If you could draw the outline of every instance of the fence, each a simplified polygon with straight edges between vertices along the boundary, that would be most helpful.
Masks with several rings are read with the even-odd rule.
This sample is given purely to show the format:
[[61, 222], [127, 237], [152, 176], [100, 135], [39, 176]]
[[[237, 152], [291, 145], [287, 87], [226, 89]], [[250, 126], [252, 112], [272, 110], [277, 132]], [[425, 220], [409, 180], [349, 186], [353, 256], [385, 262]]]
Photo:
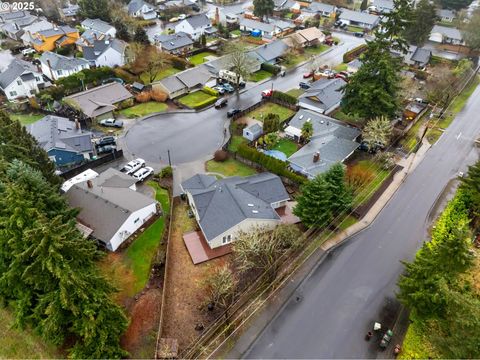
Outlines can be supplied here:
[[90, 161], [72, 169], [67, 170], [63, 172], [60, 176], [64, 178], [64, 179], [68, 179], [79, 174], [88, 169], [97, 167], [104, 164], [115, 160], [123, 156], [123, 150], [115, 150], [115, 151], [95, 160]]

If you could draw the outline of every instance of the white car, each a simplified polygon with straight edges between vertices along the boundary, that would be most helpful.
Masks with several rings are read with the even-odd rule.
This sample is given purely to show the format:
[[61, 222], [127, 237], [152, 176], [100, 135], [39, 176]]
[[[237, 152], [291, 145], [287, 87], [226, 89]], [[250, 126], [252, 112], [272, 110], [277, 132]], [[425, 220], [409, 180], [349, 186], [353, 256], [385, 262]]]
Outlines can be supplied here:
[[134, 173], [145, 166], [145, 160], [141, 159], [142, 158], [138, 158], [136, 159], [131, 161], [124, 166], [121, 170], [121, 171], [126, 173], [126, 174], [130, 175]]
[[178, 17], [179, 20], [185, 20], [187, 17], [187, 15], [185, 14], [180, 14]]
[[143, 181], [149, 176], [154, 173], [154, 169], [151, 167], [147, 167], [149, 166], [142, 168], [133, 174], [133, 177], [138, 181]]
[[24, 55], [26, 55], [31, 54], [37, 52], [32, 48], [28, 48], [24, 49], [20, 52]]

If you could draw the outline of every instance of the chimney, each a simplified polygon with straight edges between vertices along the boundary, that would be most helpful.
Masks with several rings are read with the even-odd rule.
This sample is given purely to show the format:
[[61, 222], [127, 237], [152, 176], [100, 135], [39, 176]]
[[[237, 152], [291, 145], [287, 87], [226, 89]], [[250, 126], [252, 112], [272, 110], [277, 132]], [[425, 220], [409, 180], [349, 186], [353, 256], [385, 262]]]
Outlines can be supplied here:
[[218, 25], [220, 22], [219, 14], [219, 10], [217, 6], [216, 8], [215, 15], [215, 25]]
[[320, 152], [318, 151], [314, 153], [313, 158], [313, 162], [316, 163], [320, 160]]
[[88, 188], [92, 189], [93, 187], [93, 182], [91, 180], [87, 180], [87, 184]]
[[97, 35], [95, 31], [93, 34], [95, 40], [97, 40]]
[[76, 117], [75, 120], [75, 127], [77, 130], [81, 130], [81, 126], [80, 123]]
[[51, 63], [49, 59], [47, 59], [47, 63], [50, 71], [51, 79], [51, 80], [55, 81], [56, 80], [52, 69]]

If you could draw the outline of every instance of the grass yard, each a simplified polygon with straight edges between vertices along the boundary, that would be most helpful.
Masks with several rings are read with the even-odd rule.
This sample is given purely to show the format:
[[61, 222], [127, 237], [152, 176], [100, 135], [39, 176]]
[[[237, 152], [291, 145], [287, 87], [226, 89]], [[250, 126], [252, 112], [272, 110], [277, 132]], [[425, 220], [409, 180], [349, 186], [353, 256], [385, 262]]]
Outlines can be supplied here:
[[20, 330], [13, 328], [14, 322], [14, 317], [8, 308], [0, 308], [0, 359], [43, 359], [62, 358], [66, 355], [61, 355], [54, 345], [47, 345], [41, 338], [37, 336], [29, 329]]
[[310, 56], [306, 54], [289, 54], [289, 55], [285, 61], [284, 59], [283, 65], [287, 67], [285, 68], [292, 68], [303, 62], [307, 60]]
[[354, 32], [361, 32], [363, 33], [364, 28], [356, 26], [349, 26], [351, 25], [347, 26], [347, 31]]
[[399, 356], [399, 359], [424, 359], [441, 358], [436, 353], [425, 335], [429, 330], [423, 328], [422, 324], [414, 320], [409, 326], [405, 337], [402, 346], [402, 350]]
[[272, 113], [276, 114], [280, 117], [280, 122], [284, 122], [296, 113], [292, 110], [274, 103], [267, 102], [267, 103], [247, 114], [247, 116], [253, 118], [257, 120], [263, 121], [263, 119], [267, 114]]
[[126, 116], [127, 118], [131, 118], [142, 117], [152, 113], [161, 112], [165, 111], [169, 107], [164, 103], [152, 101], [148, 101], [150, 102], [143, 103], [124, 109], [119, 112], [122, 115]]
[[321, 44], [315, 47], [311, 47], [305, 48], [305, 54], [310, 55], [312, 56], [317, 55], [329, 49], [329, 46], [328, 46], [324, 44]]
[[17, 120], [23, 125], [28, 125], [33, 123], [44, 117], [46, 115], [38, 114], [31, 113], [29, 114], [10, 114], [10, 118], [13, 120]]
[[242, 136], [238, 135], [233, 135], [231, 139], [231, 141], [228, 147], [229, 150], [233, 152], [235, 152], [238, 150], [238, 146], [242, 144], [247, 144], [248, 142], [248, 140]]
[[374, 174], [374, 178], [365, 186], [357, 192], [354, 196], [353, 207], [357, 206], [368, 201], [378, 189], [386, 178], [388, 177], [389, 171], [381, 168], [378, 164], [371, 160], [362, 160], [354, 165]]
[[286, 139], [280, 139], [277, 143], [272, 149], [273, 150], [277, 150], [282, 152], [288, 157], [289, 157], [297, 151], [297, 144], [294, 142], [290, 140]]
[[202, 64], [207, 61], [204, 57], [213, 56], [211, 55], [215, 56], [215, 54], [211, 52], [201, 52], [201, 53], [194, 55], [188, 58], [189, 61], [194, 65], [198, 65]]
[[358, 222], [358, 219], [353, 216], [349, 215], [343, 219], [339, 225], [339, 230], [342, 231], [348, 228]]
[[419, 140], [419, 138], [418, 133], [420, 128], [424, 122], [425, 117], [420, 119], [413, 125], [400, 142], [400, 143], [405, 150], [409, 152], [413, 150], [417, 144]]
[[436, 128], [430, 128], [432, 129], [427, 130], [426, 137], [429, 143], [432, 144], [436, 143], [440, 137], [443, 133], [444, 132], [440, 129]]
[[255, 82], [259, 82], [268, 78], [272, 76], [272, 73], [269, 72], [264, 70], [260, 70], [251, 74], [250, 73], [249, 81]]
[[297, 98], [304, 93], [304, 90], [300, 88], [295, 88], [297, 89], [291, 89], [286, 92], [288, 94]]
[[179, 98], [178, 97], [178, 102], [190, 108], [196, 108], [199, 104], [207, 101], [216, 99], [217, 98], [204, 92], [200, 90], [198, 91], [192, 92], [186, 95]]
[[[177, 69], [172, 66], [169, 67], [159, 72], [158, 72], [155, 77], [154, 81], [157, 81], [180, 72], [182, 70]], [[145, 73], [142, 73], [139, 78], [145, 84], [149, 84], [150, 82], [149, 75]]]
[[334, 70], [338, 72], [343, 71], [347, 71], [348, 65], [345, 63], [342, 63], [338, 64], [338, 65], [334, 67]]
[[234, 30], [230, 32], [232, 35], [241, 36], [241, 32], [238, 28], [237, 30]]
[[252, 175], [256, 173], [254, 169], [236, 160], [232, 159], [228, 159], [223, 162], [217, 162], [213, 160], [207, 161], [206, 168], [207, 172], [212, 172], [219, 173], [227, 177], [234, 176], [241, 176], [243, 177]]

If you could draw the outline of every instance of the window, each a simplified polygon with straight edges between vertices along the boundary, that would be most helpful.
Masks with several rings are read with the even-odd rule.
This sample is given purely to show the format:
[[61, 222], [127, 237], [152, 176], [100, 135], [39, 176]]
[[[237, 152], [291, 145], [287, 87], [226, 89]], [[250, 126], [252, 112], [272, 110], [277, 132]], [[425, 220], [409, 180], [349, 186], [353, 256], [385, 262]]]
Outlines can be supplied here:
[[17, 83], [18, 85], [22, 85], [22, 81], [21, 80], [17, 80]]
[[139, 220], [140, 222], [140, 218], [138, 218], [134, 220], [134, 224], [136, 224]]
[[62, 70], [57, 70], [57, 74], [60, 75], [64, 74], [63, 73]]
[[10, 94], [10, 96], [17, 96], [17, 92], [15, 91], [11, 91]]
[[231, 235], [229, 234], [230, 235], [223, 236], [222, 243], [222, 244], [226, 244], [231, 242]]
[[37, 82], [42, 82], [42, 81], [41, 77], [37, 76], [35, 78]]

